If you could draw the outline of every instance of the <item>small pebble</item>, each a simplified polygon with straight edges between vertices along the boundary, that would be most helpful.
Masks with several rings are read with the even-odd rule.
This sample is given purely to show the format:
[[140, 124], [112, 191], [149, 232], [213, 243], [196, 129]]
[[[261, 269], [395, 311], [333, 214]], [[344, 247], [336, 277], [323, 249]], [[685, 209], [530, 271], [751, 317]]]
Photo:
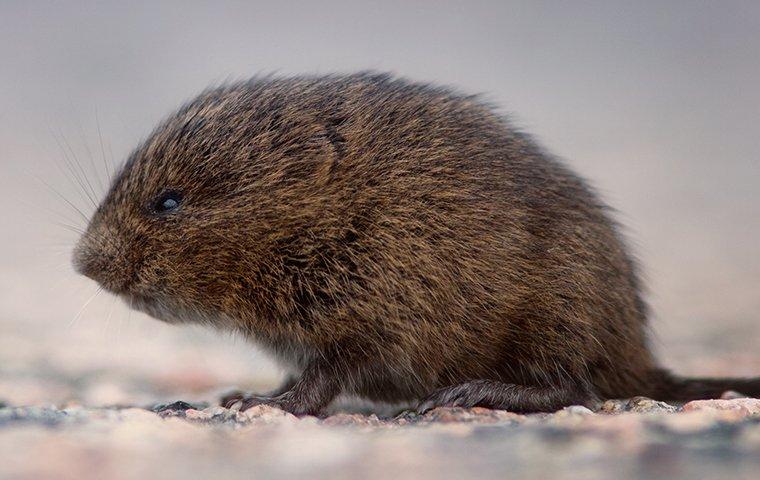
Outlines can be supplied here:
[[335, 426], [380, 426], [384, 424], [376, 415], [372, 414], [373, 415], [351, 414], [340, 413], [328, 417], [321, 421], [322, 425]]
[[606, 414], [617, 414], [625, 412], [644, 413], [675, 413], [678, 408], [665, 402], [658, 401], [642, 396], [629, 399], [614, 399], [605, 401], [600, 407], [599, 412]]
[[556, 413], [565, 412], [568, 414], [581, 416], [596, 415], [593, 411], [586, 407], [581, 405], [572, 405], [564, 408], [564, 409]]
[[279, 423], [285, 421], [297, 420], [297, 417], [283, 410], [267, 405], [256, 405], [240, 413], [249, 421], [252, 421], [258, 423]]
[[746, 398], [737, 398], [739, 399], [725, 400], [721, 399], [715, 400], [697, 400], [686, 403], [683, 407], [683, 412], [702, 411], [718, 411], [731, 412], [739, 418], [754, 416], [760, 416], [760, 399]]
[[172, 412], [183, 412], [190, 409], [202, 409], [203, 406], [196, 405], [180, 400], [172, 403], [166, 404], [159, 404], [154, 406], [149, 409], [155, 413]]
[[661, 401], [657, 401], [646, 397], [635, 397], [629, 400], [627, 411], [639, 413], [660, 413], [664, 412], [669, 413], [677, 412], [677, 407]]

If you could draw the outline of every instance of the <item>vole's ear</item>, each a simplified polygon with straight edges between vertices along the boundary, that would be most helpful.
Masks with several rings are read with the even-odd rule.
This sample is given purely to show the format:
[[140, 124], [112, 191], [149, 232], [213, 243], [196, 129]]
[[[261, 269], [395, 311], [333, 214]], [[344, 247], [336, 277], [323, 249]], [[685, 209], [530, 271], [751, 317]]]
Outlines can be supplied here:
[[298, 127], [293, 126], [289, 135], [285, 138], [279, 137], [276, 142], [268, 146], [270, 151], [283, 156], [282, 162], [278, 164], [276, 172], [278, 178], [284, 180], [302, 182], [312, 185], [324, 185], [331, 181], [345, 156], [347, 147], [346, 140], [342, 132], [345, 119], [335, 117], [322, 121], [318, 119], [306, 119], [301, 121]]
[[345, 138], [342, 132], [346, 119], [342, 117], [332, 117], [323, 123], [323, 132], [316, 134], [313, 140], [320, 145], [322, 153], [320, 160], [317, 165], [314, 172], [318, 183], [325, 184], [329, 182], [339, 167], [346, 154], [347, 147]]

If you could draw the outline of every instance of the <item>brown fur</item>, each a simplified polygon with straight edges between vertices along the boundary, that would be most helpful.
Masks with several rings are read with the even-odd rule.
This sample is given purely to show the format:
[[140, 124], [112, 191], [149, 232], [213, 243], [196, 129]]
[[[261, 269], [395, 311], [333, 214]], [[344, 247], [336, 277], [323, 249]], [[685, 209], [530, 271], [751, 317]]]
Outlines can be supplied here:
[[[550, 410], [591, 399], [640, 395], [679, 398], [678, 380], [658, 368], [646, 343], [647, 311], [635, 267], [604, 204], [581, 179], [475, 97], [377, 74], [365, 73], [345, 76], [260, 78], [208, 90], [173, 114], [132, 154], [91, 221], [74, 255], [77, 269], [152, 316], [170, 322], [201, 322], [239, 332], [270, 350], [301, 379], [277, 396], [249, 398], [247, 405], [268, 401], [300, 414], [317, 412], [342, 391], [381, 401], [428, 400], [427, 407], [441, 404], [484, 405], [523, 410]], [[165, 215], [154, 211], [156, 201], [167, 189], [182, 194], [180, 208]], [[744, 386], [757, 393], [757, 382]]]

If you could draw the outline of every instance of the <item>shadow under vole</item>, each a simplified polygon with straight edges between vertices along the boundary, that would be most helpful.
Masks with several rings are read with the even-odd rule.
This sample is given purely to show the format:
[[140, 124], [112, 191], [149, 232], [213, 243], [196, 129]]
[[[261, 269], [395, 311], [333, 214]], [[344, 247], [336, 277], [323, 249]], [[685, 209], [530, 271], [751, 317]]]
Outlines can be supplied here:
[[647, 312], [635, 266], [606, 207], [581, 178], [474, 97], [443, 88], [372, 73], [349, 75], [256, 78], [207, 90], [164, 121], [129, 158], [93, 217], [73, 256], [76, 268], [140, 310], [169, 323], [197, 322], [239, 332], [269, 350], [293, 375], [283, 387], [270, 395], [227, 398], [227, 402], [244, 401], [244, 407], [267, 402], [297, 414], [318, 413], [341, 392], [380, 402], [418, 402], [422, 410], [439, 405], [484, 406], [521, 411], [551, 411], [570, 404], [641, 395], [667, 400], [718, 397], [726, 388], [760, 396], [759, 380], [681, 379], [658, 367], [647, 345]]

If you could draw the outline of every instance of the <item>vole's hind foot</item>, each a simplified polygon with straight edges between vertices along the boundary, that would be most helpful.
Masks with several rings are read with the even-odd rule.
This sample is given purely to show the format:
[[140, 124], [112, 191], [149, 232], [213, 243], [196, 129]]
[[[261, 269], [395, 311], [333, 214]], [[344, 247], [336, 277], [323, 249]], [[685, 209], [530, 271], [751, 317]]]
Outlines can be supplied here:
[[226, 394], [220, 398], [219, 402], [220, 406], [227, 408], [232, 408], [236, 403], [241, 402], [248, 396], [246, 393], [240, 390], [235, 390]]
[[280, 399], [281, 395], [277, 396], [249, 394], [241, 391], [236, 391], [224, 396], [220, 401], [220, 405], [226, 408], [230, 409], [234, 408], [243, 411], [258, 405], [267, 405], [286, 410], [285, 402]]
[[281, 395], [292, 389], [298, 379], [293, 376], [288, 376], [277, 388], [264, 395], [257, 395], [242, 391], [243, 390], [234, 390], [224, 395], [220, 400], [220, 405], [226, 408], [232, 408], [237, 402], [245, 402], [246, 399], [256, 397], [258, 398], [273, 397]]
[[254, 395], [244, 395], [242, 396], [231, 400], [226, 406], [228, 408], [239, 408], [240, 411], [244, 411], [258, 405], [269, 405], [275, 407], [282, 408], [274, 402], [274, 397]]
[[268, 405], [286, 410], [284, 399], [280, 398], [283, 395], [277, 396], [247, 394], [241, 391], [236, 391], [222, 397], [220, 401], [220, 405], [226, 408], [235, 408], [244, 411], [258, 405]]
[[319, 410], [310, 405], [309, 402], [299, 399], [294, 392], [289, 391], [275, 396], [263, 395], [244, 395], [240, 397], [231, 398], [225, 406], [228, 408], [239, 408], [240, 411], [244, 411], [259, 405], [265, 405], [280, 409], [297, 416], [310, 415], [317, 414]]
[[488, 380], [476, 380], [438, 389], [421, 402], [417, 408], [418, 413], [424, 413], [436, 407], [458, 407], [469, 408], [478, 406], [496, 409], [502, 409], [517, 412], [550, 412], [574, 404], [585, 404], [591, 400], [592, 396], [580, 388], [555, 386], [547, 387], [536, 387], [505, 383]]

